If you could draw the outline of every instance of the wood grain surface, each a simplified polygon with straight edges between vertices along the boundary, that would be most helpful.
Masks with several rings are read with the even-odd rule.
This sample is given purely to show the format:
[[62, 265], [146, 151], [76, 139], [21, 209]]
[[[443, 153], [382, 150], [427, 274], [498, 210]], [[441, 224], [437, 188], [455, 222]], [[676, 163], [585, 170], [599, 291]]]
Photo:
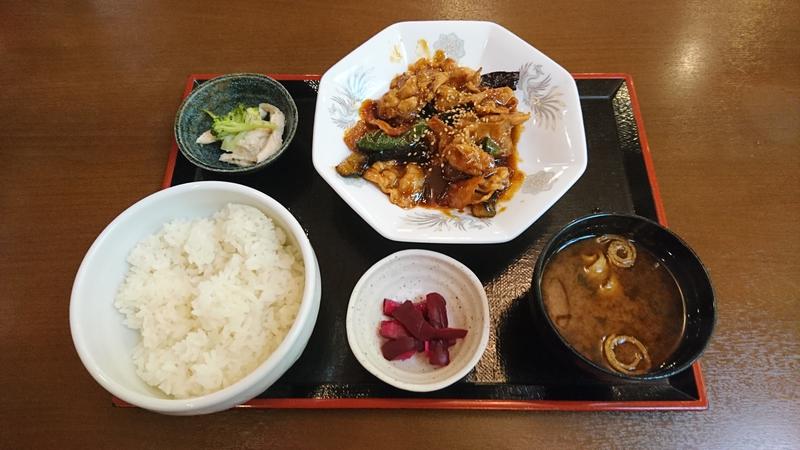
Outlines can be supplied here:
[[[403, 448], [660, 447], [703, 448], [800, 447], [800, 135], [800, 5], [795, 1], [528, 2], [524, 1], [469, 2], [462, 0], [402, 3], [375, 1], [170, 2], [124, 1], [0, 2], [0, 157], [0, 448], [176, 447]], [[499, 22], [573, 72], [628, 72], [635, 79], [669, 223], [697, 250], [713, 275], [720, 314], [716, 336], [702, 360], [710, 401], [709, 411], [660, 413], [552, 413], [463, 411], [303, 410], [231, 411], [204, 417], [172, 418], [134, 409], [112, 408], [109, 396], [86, 372], [73, 349], [68, 322], [69, 295], [74, 275], [87, 248], [107, 223], [133, 202], [158, 189], [172, 138], [172, 122], [187, 74], [246, 71], [284, 73], [321, 73], [352, 49], [389, 24], [410, 19], [478, 19]]]

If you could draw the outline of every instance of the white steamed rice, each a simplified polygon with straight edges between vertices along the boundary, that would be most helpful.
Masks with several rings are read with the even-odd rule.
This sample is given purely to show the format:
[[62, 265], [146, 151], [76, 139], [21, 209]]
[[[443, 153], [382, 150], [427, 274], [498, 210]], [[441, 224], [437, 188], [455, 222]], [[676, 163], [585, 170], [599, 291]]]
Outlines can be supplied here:
[[147, 383], [176, 398], [196, 397], [216, 391], [232, 384], [250, 373], [272, 353], [281, 342], [294, 322], [303, 293], [304, 273], [302, 258], [297, 248], [288, 241], [286, 234], [258, 209], [246, 205], [228, 204], [211, 218], [172, 221], [164, 225], [161, 230], [139, 242], [128, 257], [129, 271], [117, 294], [115, 305], [126, 317], [124, 324], [141, 332], [141, 340], [131, 355], [138, 375]]

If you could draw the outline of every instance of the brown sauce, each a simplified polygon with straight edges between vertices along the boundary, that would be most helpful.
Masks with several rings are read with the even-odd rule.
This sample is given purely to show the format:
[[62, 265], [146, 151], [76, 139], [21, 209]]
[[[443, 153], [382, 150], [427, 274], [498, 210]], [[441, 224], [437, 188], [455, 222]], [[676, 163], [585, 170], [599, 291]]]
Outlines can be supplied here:
[[[665, 364], [680, 343], [685, 323], [685, 309], [682, 296], [674, 277], [650, 252], [634, 243], [636, 254], [634, 264], [629, 268], [618, 267], [608, 262], [602, 272], [592, 265], [598, 254], [606, 254], [609, 243], [600, 243], [594, 236], [570, 244], [555, 254], [545, 268], [542, 280], [542, 296], [547, 314], [565, 341], [586, 358], [601, 366], [627, 374], [637, 374], [655, 371]], [[649, 354], [649, 361], [641, 361], [635, 370], [627, 371], [612, 367], [603, 348], [605, 340], [612, 335], [631, 336], [643, 344]], [[625, 342], [616, 347], [615, 353], [618, 362], [633, 363], [639, 351], [633, 343]]]
[[359, 122], [345, 132], [344, 140], [349, 149], [354, 153], [336, 167], [341, 176], [360, 176], [374, 184], [389, 196], [390, 201], [404, 208], [419, 206], [437, 209], [465, 211], [477, 217], [492, 217], [499, 211], [498, 202], [509, 200], [522, 184], [525, 175], [518, 169], [517, 145], [523, 124], [531, 115], [517, 110], [518, 101], [509, 86], [492, 87], [483, 85], [480, 71], [461, 66], [438, 50], [433, 58], [423, 58], [410, 65], [407, 71], [394, 77], [387, 92], [377, 99], [366, 99], [359, 108]]
[[[418, 162], [425, 170], [425, 189], [421, 200], [415, 205], [446, 212], [451, 216], [448, 195], [448, 188], [452, 182], [469, 178], [470, 176], [451, 171], [449, 165], [439, 164], [434, 160]], [[525, 173], [518, 169], [519, 156], [517, 150], [517, 144], [525, 126], [519, 125], [512, 128], [511, 133], [512, 142], [511, 151], [508, 155], [496, 159], [497, 166], [508, 167], [511, 172], [509, 187], [502, 191], [499, 196], [500, 201], [509, 201], [520, 188], [525, 178]], [[376, 104], [374, 100], [368, 99], [363, 102], [359, 109], [359, 116], [361, 120], [354, 126], [345, 131], [344, 140], [350, 150], [356, 151], [356, 141], [366, 133], [376, 128], [365, 124], [367, 117], [375, 115]], [[396, 121], [389, 121], [390, 125], [409, 128], [410, 124], [403, 124]], [[398, 163], [402, 174], [406, 164]]]
[[[517, 133], [517, 129], [521, 129], [523, 126], [517, 126], [512, 131], [513, 141], [512, 152], [509, 157], [507, 162], [503, 165], [512, 168], [511, 182], [509, 187], [501, 194], [500, 199], [502, 201], [507, 201], [511, 199], [521, 187], [525, 178], [525, 173], [518, 168], [519, 158], [517, 150], [517, 144], [519, 133]], [[501, 208], [502, 210], [506, 208]]]

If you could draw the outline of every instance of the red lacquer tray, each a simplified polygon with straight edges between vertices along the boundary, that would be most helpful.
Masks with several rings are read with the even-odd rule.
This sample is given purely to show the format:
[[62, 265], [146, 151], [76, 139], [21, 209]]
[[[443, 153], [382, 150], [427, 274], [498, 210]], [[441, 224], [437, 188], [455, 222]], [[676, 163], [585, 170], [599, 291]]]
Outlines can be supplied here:
[[[306, 230], [318, 257], [323, 280], [323, 296], [319, 317], [309, 344], [300, 359], [274, 386], [240, 408], [413, 408], [436, 409], [574, 410], [579, 411], [618, 410], [704, 410], [709, 405], [699, 365], [667, 379], [655, 382], [610, 384], [592, 378], [560, 362], [534, 344], [537, 338], [524, 301], [530, 293], [532, 267], [541, 249], [551, 235], [572, 219], [593, 212], [604, 211], [636, 213], [667, 225], [632, 78], [625, 74], [573, 74], [578, 83], [590, 160], [586, 171], [573, 188], [527, 231], [510, 243], [494, 245], [417, 245], [388, 241], [376, 233], [337, 196], [313, 169], [311, 162], [311, 145], [318, 75], [271, 74], [285, 85], [298, 104], [299, 127], [289, 150], [273, 165], [253, 175], [236, 176], [208, 173], [193, 166], [172, 146], [162, 187], [200, 180], [225, 180], [249, 185], [277, 199], [295, 215]], [[407, 248], [427, 248], [451, 255], [471, 268], [485, 285], [492, 315], [492, 335], [484, 357], [467, 377], [446, 389], [431, 393], [411, 393], [392, 388], [366, 372], [351, 355], [344, 331], [344, 317], [351, 289], [365, 270], [388, 254]], [[214, 74], [197, 74], [188, 78], [183, 96], [209, 78]], [[128, 406], [116, 398], [115, 405]]]

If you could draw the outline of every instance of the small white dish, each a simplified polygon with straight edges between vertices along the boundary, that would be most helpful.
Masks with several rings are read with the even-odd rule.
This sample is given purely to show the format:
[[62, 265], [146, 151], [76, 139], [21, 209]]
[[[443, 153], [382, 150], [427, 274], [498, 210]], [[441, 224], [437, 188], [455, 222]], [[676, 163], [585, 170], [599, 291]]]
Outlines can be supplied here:
[[[393, 386], [407, 391], [428, 392], [444, 388], [458, 381], [470, 372], [481, 358], [488, 343], [490, 315], [487, 296], [479, 279], [469, 268], [451, 257], [435, 252], [424, 250], [405, 250], [390, 255], [376, 263], [363, 275], [354, 288], [349, 303], [346, 318], [347, 337], [352, 352], [364, 368], [381, 380]], [[446, 299], [449, 327], [468, 329], [467, 335], [450, 348], [450, 364], [441, 368], [429, 364], [424, 353], [418, 353], [405, 361], [389, 361], [382, 356], [381, 346], [386, 339], [379, 335], [380, 321], [390, 319], [383, 315], [382, 303], [385, 298], [401, 301], [408, 300], [419, 301], [432, 292], [438, 292]]]
[[[570, 73], [531, 45], [501, 26], [488, 22], [460, 21], [397, 22], [375, 35], [331, 67], [320, 80], [313, 133], [312, 158], [315, 169], [348, 205], [382, 236], [395, 241], [437, 243], [498, 243], [510, 241], [522, 233], [548, 210], [582, 176], [587, 164], [587, 147], [577, 86]], [[334, 167], [351, 153], [343, 141], [344, 131], [358, 121], [358, 108], [365, 99], [377, 99], [386, 92], [393, 77], [405, 71], [411, 63], [440, 49], [463, 66], [482, 69], [483, 74], [496, 71], [520, 71], [516, 94], [520, 111], [531, 112], [531, 118], [525, 125], [517, 146], [519, 158], [518, 168], [527, 176], [513, 198], [498, 205], [501, 210], [494, 218], [483, 219], [455, 211], [448, 214], [434, 209], [420, 208], [404, 209], [391, 203], [375, 185], [361, 178], [345, 178], [338, 175]]]

